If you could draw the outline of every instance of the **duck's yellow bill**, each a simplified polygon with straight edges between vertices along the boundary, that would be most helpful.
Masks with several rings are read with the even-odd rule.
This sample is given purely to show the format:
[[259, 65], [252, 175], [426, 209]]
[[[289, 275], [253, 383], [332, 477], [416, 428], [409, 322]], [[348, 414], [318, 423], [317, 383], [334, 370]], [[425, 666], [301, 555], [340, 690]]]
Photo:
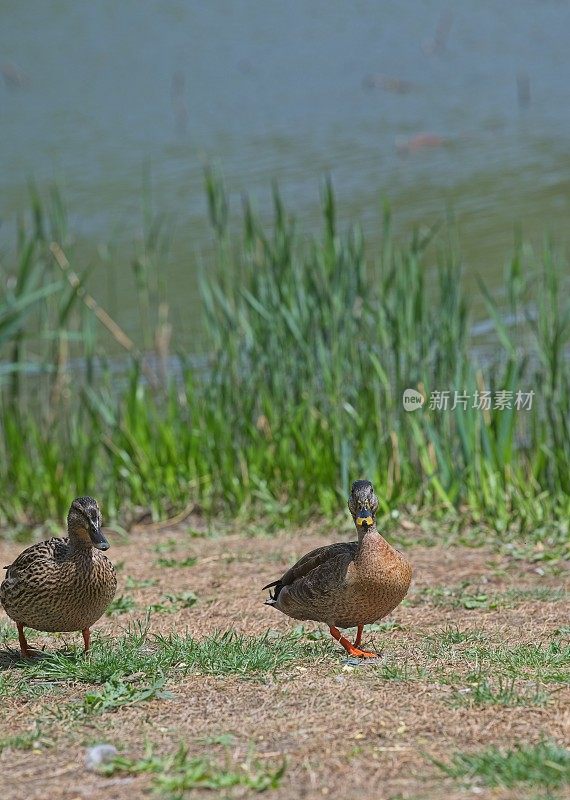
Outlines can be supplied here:
[[373, 522], [373, 518], [370, 516], [358, 516], [356, 519], [356, 524], [360, 526], [366, 523], [368, 526], [372, 526]]

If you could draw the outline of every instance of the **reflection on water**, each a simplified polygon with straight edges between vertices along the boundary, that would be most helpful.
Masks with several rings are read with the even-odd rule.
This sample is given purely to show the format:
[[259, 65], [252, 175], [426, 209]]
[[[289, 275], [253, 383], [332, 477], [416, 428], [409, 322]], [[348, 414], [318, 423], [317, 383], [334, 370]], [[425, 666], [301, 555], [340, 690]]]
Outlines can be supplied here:
[[[269, 204], [271, 180], [277, 179], [287, 203], [309, 229], [318, 220], [319, 184], [327, 173], [333, 177], [343, 221], [361, 219], [369, 232], [377, 224], [381, 195], [390, 197], [399, 229], [441, 217], [451, 207], [458, 221], [468, 273], [477, 271], [498, 289], [504, 260], [511, 251], [514, 226], [520, 223], [527, 237], [539, 241], [546, 232], [564, 242], [570, 201], [570, 72], [568, 60], [569, 4], [552, 1], [509, 4], [496, 0], [462, 6], [441, 2], [295, 2], [267, 5], [248, 0], [192, 4], [178, 0], [77, 3], [67, 0], [44, 4], [3, 0], [0, 33], [0, 213], [4, 220], [26, 205], [26, 186], [32, 177], [39, 186], [56, 180], [70, 206], [72, 227], [89, 241], [129, 238], [140, 228], [142, 174], [150, 166], [155, 207], [176, 215], [181, 249], [170, 259], [170, 292], [176, 317], [196, 307], [195, 253], [208, 241], [202, 167], [212, 158], [222, 163], [234, 210], [243, 191], [250, 192], [262, 213]], [[101, 281], [101, 293], [116, 294], [135, 327], [137, 311], [124, 273]]]

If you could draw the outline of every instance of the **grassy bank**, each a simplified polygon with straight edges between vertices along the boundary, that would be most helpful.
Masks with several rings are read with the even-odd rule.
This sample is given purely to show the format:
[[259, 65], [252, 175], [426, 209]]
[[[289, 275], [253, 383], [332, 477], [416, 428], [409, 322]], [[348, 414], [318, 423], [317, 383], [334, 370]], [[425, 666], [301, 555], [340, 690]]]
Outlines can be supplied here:
[[[276, 196], [273, 226], [263, 227], [247, 204], [243, 209], [241, 235], [229, 230], [227, 203], [218, 183], [209, 175], [207, 189], [218, 257], [202, 274], [201, 289], [210, 356], [207, 370], [196, 371], [184, 356], [171, 356], [167, 309], [161, 294], [160, 254], [164, 243], [160, 227], [149, 220], [144, 246], [133, 262], [133, 283], [146, 324], [141, 342], [132, 342], [98, 305], [96, 268], [86, 288], [67, 242], [66, 213], [57, 195], [46, 204], [34, 197], [30, 220], [19, 225], [16, 255], [0, 264], [0, 523], [11, 524], [62, 518], [73, 494], [89, 492], [101, 499], [108, 517], [128, 519], [133, 509], [149, 509], [154, 518], [165, 518], [196, 502], [206, 509], [275, 522], [304, 519], [315, 513], [331, 517], [343, 509], [350, 480], [365, 475], [377, 484], [385, 517], [404, 504], [487, 523], [505, 535], [522, 531], [561, 542], [568, 539], [570, 430], [570, 314], [561, 266], [550, 248], [535, 257], [519, 246], [506, 269], [501, 313], [482, 285], [480, 290], [494, 326], [485, 355], [478, 357], [470, 332], [470, 298], [462, 282], [461, 258], [445, 232], [415, 232], [404, 245], [394, 243], [386, 210], [378, 251], [367, 253], [359, 229], [338, 231], [332, 190], [324, 190], [322, 235], [308, 242]], [[411, 387], [428, 398], [422, 409], [412, 413], [403, 410], [402, 394]], [[111, 343], [127, 352], [126, 367], [119, 380], [107, 355]], [[447, 410], [429, 407], [434, 392], [450, 392]], [[516, 392], [534, 392], [531, 409], [516, 409]], [[40, 377], [23, 377], [37, 360], [50, 369]], [[491, 408], [473, 408], [484, 391], [491, 391]], [[499, 391], [509, 392], [504, 408], [497, 407]]]

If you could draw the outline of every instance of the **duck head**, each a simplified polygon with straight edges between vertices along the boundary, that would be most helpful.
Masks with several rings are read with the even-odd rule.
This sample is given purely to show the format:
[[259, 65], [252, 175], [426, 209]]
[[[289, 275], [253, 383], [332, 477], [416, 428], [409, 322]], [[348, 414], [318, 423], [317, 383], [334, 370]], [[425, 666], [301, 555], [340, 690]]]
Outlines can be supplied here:
[[378, 508], [379, 502], [372, 485], [369, 480], [358, 480], [353, 483], [348, 501], [348, 507], [355, 523], [359, 535], [365, 533], [369, 530], [375, 528], [376, 522], [376, 513]]
[[92, 546], [97, 549], [105, 551], [110, 547], [109, 543], [101, 531], [102, 518], [100, 510], [96, 500], [88, 496], [76, 498], [72, 503], [67, 518], [68, 531], [70, 539], [80, 540], [84, 544]]

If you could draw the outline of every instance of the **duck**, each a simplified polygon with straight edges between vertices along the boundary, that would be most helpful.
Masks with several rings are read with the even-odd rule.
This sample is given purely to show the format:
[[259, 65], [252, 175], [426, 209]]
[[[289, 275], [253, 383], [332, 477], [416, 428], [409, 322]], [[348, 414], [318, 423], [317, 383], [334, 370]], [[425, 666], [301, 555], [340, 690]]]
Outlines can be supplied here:
[[45, 632], [82, 632], [85, 652], [90, 648], [90, 628], [105, 612], [115, 595], [117, 584], [116, 572], [112, 562], [102, 553], [111, 546], [101, 530], [102, 516], [96, 500], [88, 496], [73, 499], [67, 517], [68, 538], [53, 538], [39, 542], [23, 550], [13, 563], [5, 567], [6, 575], [0, 586], [0, 603], [7, 614], [17, 625], [22, 658], [31, 658], [31, 653], [24, 631], [25, 627]]
[[[364, 626], [378, 621], [393, 611], [405, 597], [412, 579], [412, 566], [405, 556], [389, 544], [377, 529], [376, 518], [379, 502], [371, 482], [367, 480], [356, 480], [352, 485], [347, 504], [359, 536], [357, 541], [335, 543], [314, 549], [300, 559], [277, 580], [267, 584], [263, 589], [269, 589], [269, 597], [265, 603], [294, 619], [323, 622], [329, 627], [329, 631], [350, 656], [361, 659], [376, 658], [380, 654], [361, 648]], [[357, 627], [356, 637], [353, 644], [338, 629]]]

